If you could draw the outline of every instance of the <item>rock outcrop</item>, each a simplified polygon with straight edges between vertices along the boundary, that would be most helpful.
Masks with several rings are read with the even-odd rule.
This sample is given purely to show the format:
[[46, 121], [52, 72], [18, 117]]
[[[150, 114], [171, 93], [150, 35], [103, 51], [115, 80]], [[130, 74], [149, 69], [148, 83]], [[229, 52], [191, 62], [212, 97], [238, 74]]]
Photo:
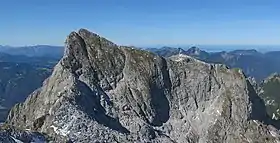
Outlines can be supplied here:
[[72, 32], [67, 38], [64, 56], [56, 66], [50, 78], [44, 82], [43, 86], [32, 93], [24, 103], [16, 105], [10, 112], [7, 123], [20, 128], [25, 128], [45, 133], [58, 141], [62, 138], [67, 138], [73, 142], [123, 142], [194, 143], [210, 143], [261, 142], [275, 143], [279, 137], [278, 130], [267, 124], [267, 118], [263, 102], [256, 94], [251, 84], [246, 79], [241, 70], [230, 69], [223, 65], [205, 63], [184, 55], [176, 55], [166, 59], [146, 51], [119, 46], [99, 36], [84, 29], [77, 32]]

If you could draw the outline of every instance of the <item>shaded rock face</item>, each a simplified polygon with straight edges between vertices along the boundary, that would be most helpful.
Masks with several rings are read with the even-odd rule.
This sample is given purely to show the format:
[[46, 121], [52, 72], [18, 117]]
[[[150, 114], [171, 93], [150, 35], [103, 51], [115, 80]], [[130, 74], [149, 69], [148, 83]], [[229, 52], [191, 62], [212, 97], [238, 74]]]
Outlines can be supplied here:
[[260, 96], [265, 102], [267, 108], [266, 109], [268, 114], [272, 119], [279, 120], [280, 118], [280, 95], [280, 75], [278, 74], [273, 74], [269, 76], [269, 77], [262, 81], [258, 87], [258, 91]]
[[7, 123], [22, 128], [26, 128], [45, 133], [58, 141], [61, 137], [68, 138], [74, 142], [167, 142], [185, 143], [226, 142], [277, 142], [278, 130], [261, 122], [266, 123], [266, 115], [264, 105], [255, 92], [252, 86], [246, 79], [241, 70], [232, 70], [222, 65], [205, 63], [183, 55], [176, 55], [166, 59], [148, 52], [127, 47], [118, 46], [102, 37], [81, 28], [78, 32], [72, 32], [67, 38], [64, 56], [56, 66], [50, 78], [44, 82], [43, 86], [31, 94], [24, 103], [16, 105], [10, 112]]

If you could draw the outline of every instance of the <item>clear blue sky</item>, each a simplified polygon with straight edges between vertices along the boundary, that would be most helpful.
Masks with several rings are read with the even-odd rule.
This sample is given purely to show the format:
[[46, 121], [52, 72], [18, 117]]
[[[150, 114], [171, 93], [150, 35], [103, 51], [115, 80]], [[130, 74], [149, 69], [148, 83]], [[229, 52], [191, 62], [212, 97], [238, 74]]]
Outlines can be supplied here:
[[70, 32], [82, 28], [86, 28], [99, 34], [118, 44], [142, 46], [151, 45], [174, 45], [197, 44], [234, 44], [241, 45], [245, 44], [262, 45], [280, 45], [280, 0], [97, 0], [1, 0], [0, 5], [0, 45], [10, 45], [15, 46], [40, 44], [59, 45], [63, 45], [66, 37]]

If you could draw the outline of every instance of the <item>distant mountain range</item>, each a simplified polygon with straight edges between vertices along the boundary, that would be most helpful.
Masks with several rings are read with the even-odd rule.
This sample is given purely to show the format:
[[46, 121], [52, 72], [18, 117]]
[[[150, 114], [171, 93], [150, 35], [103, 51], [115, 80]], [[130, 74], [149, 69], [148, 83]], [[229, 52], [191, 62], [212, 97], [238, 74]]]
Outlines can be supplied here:
[[62, 46], [57, 46], [41, 45], [37, 45], [35, 46], [31, 46], [19, 47], [1, 46], [0, 47], [0, 52], [5, 53], [12, 55], [24, 55], [30, 57], [48, 57], [57, 58], [59, 59], [63, 55], [64, 49]]
[[227, 52], [237, 50], [247, 50], [254, 49], [258, 51], [259, 52], [264, 53], [272, 51], [279, 51], [280, 49], [280, 45], [206, 45], [200, 44], [194, 45], [189, 44], [187, 45], [166, 45], [148, 46], [142, 46], [143, 49], [152, 48], [156, 48], [158, 49], [164, 47], [179, 47], [186, 50], [191, 47], [198, 47], [202, 50], [209, 52], [218, 52], [225, 51]]
[[29, 57], [25, 55], [12, 55], [4, 53], [0, 53], [0, 122], [4, 121], [10, 108], [16, 104], [24, 101], [28, 95], [41, 86], [43, 82], [51, 73], [54, 66], [58, 61], [58, 57], [52, 55], [49, 57], [45, 56], [41, 57], [33, 56], [35, 57]]
[[273, 73], [278, 72], [280, 72], [280, 51], [273, 51], [265, 53], [258, 52], [258, 51], [253, 49], [249, 50], [240, 50], [216, 52], [207, 52], [196, 47], [190, 47], [192, 48], [186, 50], [181, 48], [165, 47], [161, 47], [163, 48], [149, 48], [145, 50], [147, 50], [164, 57], [169, 57], [173, 55], [182, 54], [188, 55], [209, 63], [219, 63], [224, 64], [232, 68], [240, 68], [244, 71], [247, 76], [251, 76], [256, 78], [257, 81], [260, 81], [267, 77]]
[[[41, 86], [43, 81], [50, 75], [54, 66], [62, 56], [64, 51], [64, 47], [54, 46], [37, 45], [39, 46], [18, 47], [0, 46], [0, 121], [4, 121], [9, 110], [14, 104], [24, 101], [29, 94]], [[152, 48], [144, 49], [164, 57], [169, 57], [180, 54], [184, 55], [188, 55], [200, 60], [210, 63], [221, 63], [233, 68], [241, 68], [248, 77], [253, 77], [257, 80], [256, 91], [257, 89], [268, 107], [268, 112], [271, 117], [275, 116], [274, 118], [280, 119], [280, 111], [278, 111], [278, 102], [277, 93], [280, 86], [273, 83], [273, 89], [269, 88], [271, 84], [269, 84], [272, 78], [265, 79], [275, 72], [280, 72], [280, 51], [275, 51], [263, 53], [253, 49], [249, 50], [239, 50], [215, 52], [208, 52], [196, 47], [192, 47], [188, 49], [168, 47], [164, 47], [160, 48]], [[269, 106], [270, 102], [276, 102], [271, 106]]]

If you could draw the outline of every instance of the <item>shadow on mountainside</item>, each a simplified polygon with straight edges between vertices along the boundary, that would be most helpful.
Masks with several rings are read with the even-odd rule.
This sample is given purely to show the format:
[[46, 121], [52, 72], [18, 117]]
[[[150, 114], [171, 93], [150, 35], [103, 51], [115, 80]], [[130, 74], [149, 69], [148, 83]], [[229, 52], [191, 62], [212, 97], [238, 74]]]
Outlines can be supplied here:
[[[97, 95], [96, 96], [96, 92], [91, 90], [88, 86], [88, 85], [81, 81], [78, 81], [77, 88], [80, 89], [82, 95], [80, 95], [76, 96], [77, 103], [78, 103], [81, 108], [82, 111], [88, 115], [94, 120], [103, 125], [113, 130], [123, 133], [129, 133], [129, 131], [124, 127], [121, 124], [118, 120], [118, 119], [111, 117], [106, 114], [106, 110], [104, 108], [100, 103], [100, 97]], [[102, 91], [97, 94], [104, 94], [106, 93]], [[111, 104], [109, 100], [107, 104]], [[102, 90], [100, 87], [99, 90]], [[103, 96], [107, 96], [107, 97], [109, 96], [105, 95]]]
[[158, 87], [160, 86], [154, 83], [151, 84], [151, 88], [150, 92], [151, 96], [151, 102], [152, 106], [155, 110], [156, 114], [155, 113], [155, 118], [152, 124], [152, 125], [157, 126], [161, 126], [161, 125], [169, 120], [169, 116], [170, 109], [169, 102], [166, 96], [166, 95], [170, 94], [171, 83], [169, 75], [167, 68], [167, 63], [165, 59], [163, 57], [162, 60], [162, 64], [163, 64], [161, 69], [163, 78], [163, 87]]

